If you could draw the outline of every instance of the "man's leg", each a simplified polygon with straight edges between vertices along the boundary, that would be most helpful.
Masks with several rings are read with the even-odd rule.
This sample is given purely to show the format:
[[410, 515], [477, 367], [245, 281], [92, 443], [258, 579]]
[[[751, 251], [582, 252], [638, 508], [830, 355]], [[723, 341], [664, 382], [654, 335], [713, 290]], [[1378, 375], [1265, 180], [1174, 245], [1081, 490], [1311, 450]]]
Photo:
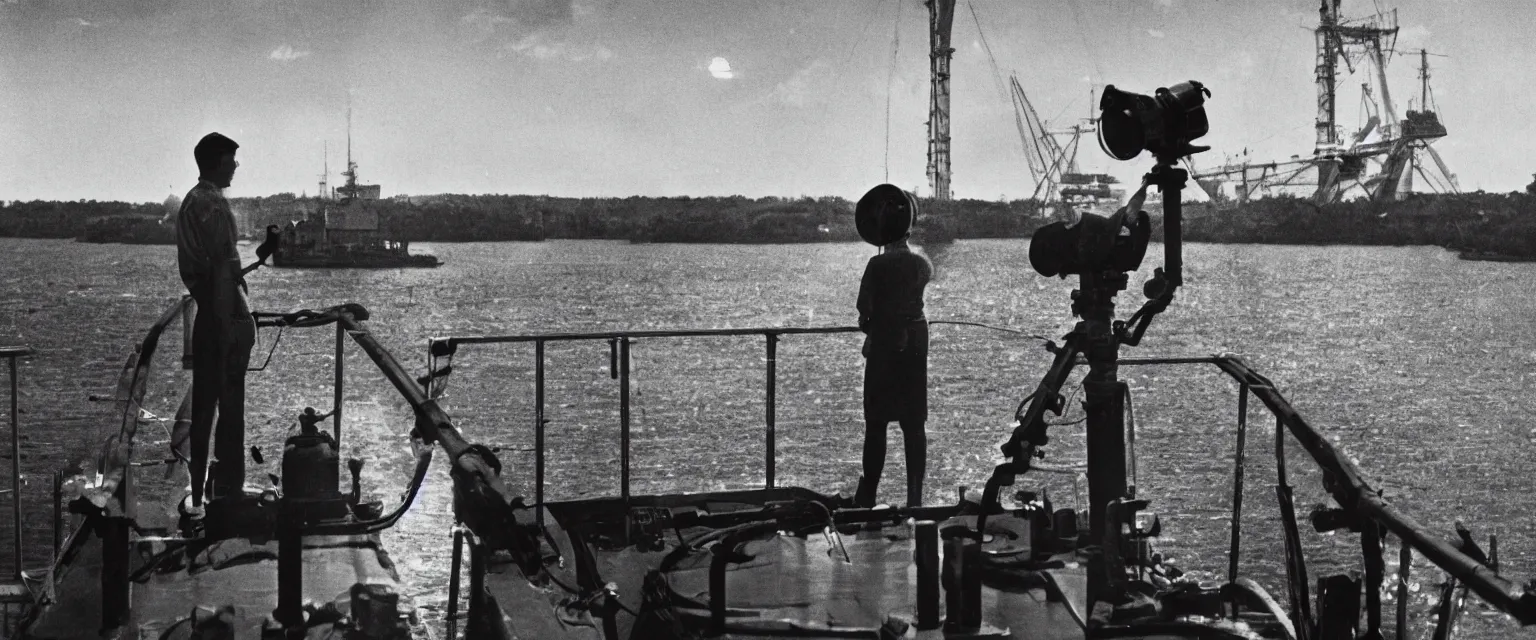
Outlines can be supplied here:
[[214, 457], [218, 460], [214, 480], [214, 491], [218, 497], [242, 495], [245, 479], [245, 384], [246, 372], [254, 339], [254, 326], [237, 325], [232, 345], [226, 352], [222, 363], [223, 373], [217, 424], [214, 430]]
[[218, 330], [208, 306], [199, 303], [194, 322], [193, 333], [194, 366], [193, 371], [189, 473], [191, 478], [192, 506], [201, 507], [204, 501], [209, 456], [210, 440], [224, 374], [221, 364]]
[[919, 420], [903, 420], [899, 423], [903, 432], [907, 473], [908, 507], [922, 506], [923, 494], [922, 489], [925, 475], [927, 442], [924, 422]]

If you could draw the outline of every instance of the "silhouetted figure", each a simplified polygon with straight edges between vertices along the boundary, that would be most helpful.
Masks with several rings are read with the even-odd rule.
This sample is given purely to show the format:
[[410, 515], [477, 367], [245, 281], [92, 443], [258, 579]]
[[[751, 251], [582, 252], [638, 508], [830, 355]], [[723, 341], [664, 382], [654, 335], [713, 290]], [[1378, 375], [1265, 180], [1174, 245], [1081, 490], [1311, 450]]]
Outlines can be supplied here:
[[178, 263], [181, 278], [197, 305], [193, 331], [193, 373], [190, 470], [193, 510], [202, 509], [211, 437], [217, 464], [210, 497], [241, 494], [245, 478], [244, 416], [245, 375], [255, 337], [255, 325], [244, 291], [245, 284], [237, 248], [236, 222], [222, 189], [230, 185], [237, 166], [235, 155], [239, 144], [218, 133], [210, 133], [198, 142], [193, 152], [200, 172], [199, 183], [184, 197], [177, 221]]
[[306, 434], [313, 434], [318, 433], [317, 424], [335, 413], [334, 409], [330, 412], [323, 414], [317, 414], [314, 408], [310, 407], [306, 407], [303, 413], [298, 417], [301, 428], [301, 433]]
[[926, 258], [909, 250], [907, 234], [884, 246], [880, 255], [870, 258], [863, 276], [857, 303], [860, 329], [867, 334], [865, 345], [864, 411], [866, 423], [866, 437], [863, 454], [863, 474], [854, 500], [861, 506], [873, 506], [886, 455], [887, 427], [890, 421], [897, 421], [903, 433], [906, 453], [908, 506], [919, 506], [922, 501], [922, 487], [926, 462], [926, 443], [928, 326], [923, 313], [923, 293], [932, 276], [932, 266]]

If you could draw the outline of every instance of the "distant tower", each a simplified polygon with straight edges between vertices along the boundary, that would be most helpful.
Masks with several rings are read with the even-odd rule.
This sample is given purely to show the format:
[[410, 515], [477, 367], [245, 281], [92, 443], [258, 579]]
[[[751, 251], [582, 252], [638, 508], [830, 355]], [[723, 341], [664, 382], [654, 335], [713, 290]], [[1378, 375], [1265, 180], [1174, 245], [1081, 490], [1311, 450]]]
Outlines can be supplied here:
[[954, 49], [949, 45], [955, 0], [926, 0], [930, 16], [931, 99], [928, 125], [929, 129], [928, 175], [935, 200], [951, 200], [950, 111], [950, 63]]
[[328, 166], [328, 143], [323, 143], [323, 172], [320, 177], [319, 185], [318, 198], [327, 200], [329, 191], [328, 186], [328, 179], [329, 175]]

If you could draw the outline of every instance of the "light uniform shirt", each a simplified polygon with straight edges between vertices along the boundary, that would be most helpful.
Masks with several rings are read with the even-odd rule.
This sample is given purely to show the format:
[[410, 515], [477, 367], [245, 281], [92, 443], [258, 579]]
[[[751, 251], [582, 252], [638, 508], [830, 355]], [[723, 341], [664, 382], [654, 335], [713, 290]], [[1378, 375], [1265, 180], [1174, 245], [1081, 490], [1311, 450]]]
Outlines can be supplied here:
[[[183, 200], [177, 222], [178, 265], [181, 278], [189, 291], [207, 305], [215, 296], [213, 274], [220, 269], [229, 270], [228, 284], [235, 285], [242, 281], [235, 220], [228, 202], [219, 187], [205, 179], [200, 179]], [[249, 306], [242, 291], [236, 285], [233, 292], [220, 292], [230, 295], [235, 303], [235, 321], [251, 322]]]

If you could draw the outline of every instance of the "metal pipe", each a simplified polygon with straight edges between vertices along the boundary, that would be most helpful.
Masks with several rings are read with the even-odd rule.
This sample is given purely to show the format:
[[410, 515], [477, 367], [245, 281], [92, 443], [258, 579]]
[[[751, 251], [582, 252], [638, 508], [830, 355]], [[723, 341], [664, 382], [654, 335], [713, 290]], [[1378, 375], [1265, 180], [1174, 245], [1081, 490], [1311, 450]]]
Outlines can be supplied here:
[[13, 492], [12, 491], [14, 545], [13, 549], [14, 567], [16, 579], [21, 580], [23, 559], [22, 550], [22, 532], [23, 528], [20, 504], [21, 500], [21, 473], [20, 469], [21, 459], [19, 448], [18, 374], [16, 356], [8, 357], [10, 381], [10, 414]]
[[449, 589], [446, 618], [448, 632], [446, 640], [457, 640], [458, 636], [457, 631], [458, 624], [457, 620], [460, 588], [460, 577], [464, 536], [462, 528], [456, 524], [453, 531], [451, 566]]
[[64, 481], [62, 471], [54, 471], [53, 492], [54, 522], [53, 535], [53, 548], [55, 556], [62, 551], [62, 535], [64, 520], [62, 508], [63, 503], [62, 486]]
[[776, 406], [776, 386], [777, 334], [769, 333], [766, 336], [766, 398], [765, 402], [766, 420], [766, 488], [771, 489], [775, 487], [776, 441], [775, 410]]
[[341, 430], [344, 396], [344, 340], [346, 336], [346, 328], [338, 322], [336, 336], [334, 370], [335, 377], [334, 386], [333, 432], [336, 447], [339, 456], [341, 441]]
[[630, 338], [622, 337], [619, 342], [620, 413], [621, 423], [621, 491], [622, 499], [627, 503], [630, 497], [630, 440], [631, 436], [630, 425]]
[[275, 618], [288, 631], [303, 628], [305, 622], [303, 612], [303, 561], [302, 524], [291, 505], [282, 505], [278, 530], [278, 603]]
[[1396, 612], [1397, 640], [1406, 640], [1410, 638], [1408, 619], [1409, 579], [1411, 574], [1412, 554], [1412, 548], [1406, 540], [1402, 540], [1400, 550], [1397, 593]]
[[762, 335], [772, 333], [783, 335], [806, 334], [831, 334], [860, 332], [860, 328], [849, 326], [839, 327], [775, 327], [732, 329], [652, 330], [588, 333], [521, 334], [517, 335], [440, 337], [433, 339], [433, 344], [445, 342], [451, 345], [508, 343], [542, 341], [569, 341], [630, 338], [730, 336]]
[[1275, 440], [1274, 447], [1277, 464], [1277, 483], [1281, 486], [1288, 486], [1286, 465], [1285, 458], [1285, 445], [1284, 441], [1285, 427], [1283, 418], [1276, 416], [1275, 435]]
[[115, 629], [126, 623], [130, 611], [129, 550], [129, 524], [126, 518], [98, 516], [103, 545], [102, 551], [101, 598], [102, 632]]
[[1243, 500], [1246, 429], [1249, 391], [1247, 383], [1241, 383], [1238, 404], [1238, 423], [1235, 460], [1233, 503], [1229, 557], [1229, 584], [1237, 581], [1240, 553], [1242, 501]]
[[486, 629], [486, 622], [485, 617], [490, 613], [487, 609], [487, 600], [485, 596], [484, 580], [486, 568], [481, 539], [471, 540], [470, 549], [470, 588], [467, 626], [467, 634], [474, 638], [480, 630]]
[[1366, 634], [1362, 637], [1369, 638], [1381, 638], [1381, 587], [1384, 580], [1384, 563], [1382, 555], [1380, 530], [1374, 522], [1370, 522], [1361, 527], [1362, 554], [1365, 573]]
[[545, 482], [545, 420], [544, 416], [545, 404], [545, 342], [541, 340], [535, 342], [535, 377], [536, 381], [535, 426], [535, 445], [536, 479], [535, 494], [536, 522], [542, 529], [543, 523], [543, 510]]
[[937, 522], [930, 520], [924, 520], [915, 522], [915, 562], [917, 570], [916, 599], [917, 603], [916, 618], [916, 625], [919, 630], [924, 630], [938, 628], [942, 624], [939, 614], [939, 566], [939, 548]]

